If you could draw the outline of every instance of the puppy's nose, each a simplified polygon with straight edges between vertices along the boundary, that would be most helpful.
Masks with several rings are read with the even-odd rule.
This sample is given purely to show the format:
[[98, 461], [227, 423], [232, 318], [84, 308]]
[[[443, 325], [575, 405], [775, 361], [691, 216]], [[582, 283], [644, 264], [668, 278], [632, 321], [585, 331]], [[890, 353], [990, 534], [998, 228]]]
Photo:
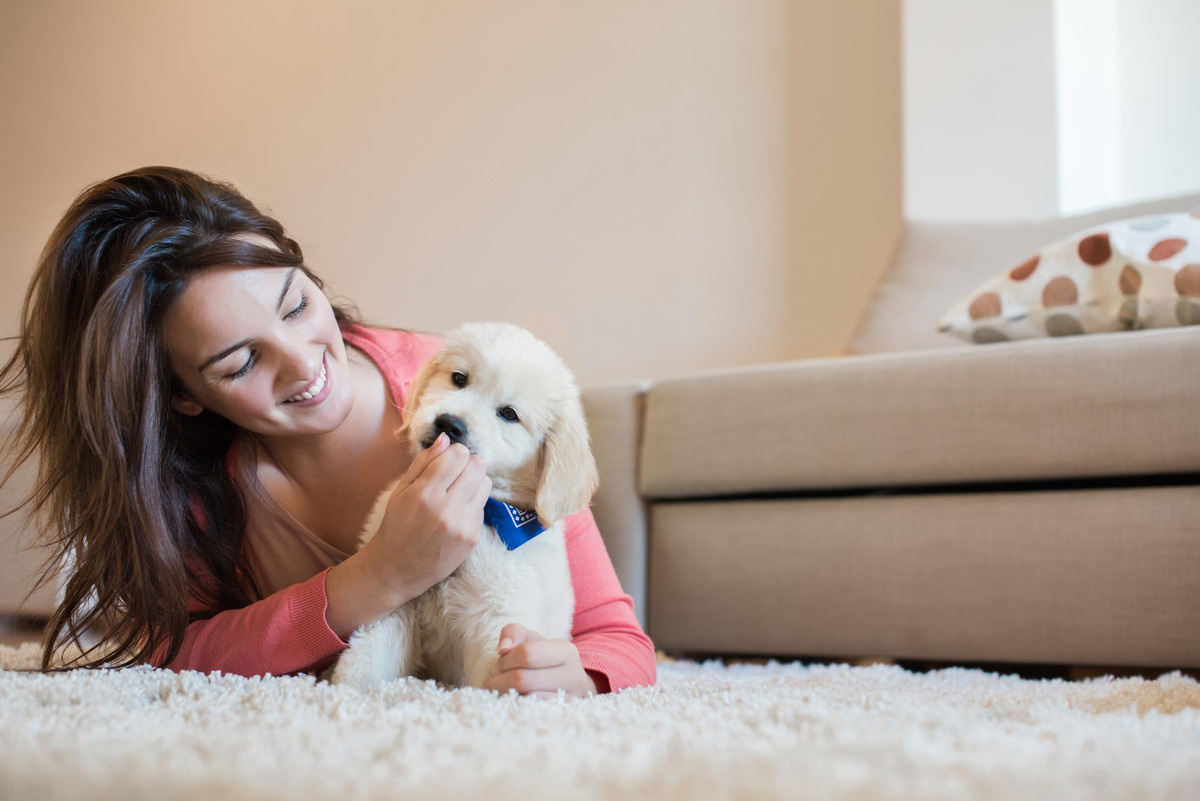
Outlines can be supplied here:
[[465, 440], [468, 432], [468, 428], [465, 422], [459, 417], [447, 414], [441, 414], [434, 420], [434, 426], [437, 431], [446, 433], [452, 443]]

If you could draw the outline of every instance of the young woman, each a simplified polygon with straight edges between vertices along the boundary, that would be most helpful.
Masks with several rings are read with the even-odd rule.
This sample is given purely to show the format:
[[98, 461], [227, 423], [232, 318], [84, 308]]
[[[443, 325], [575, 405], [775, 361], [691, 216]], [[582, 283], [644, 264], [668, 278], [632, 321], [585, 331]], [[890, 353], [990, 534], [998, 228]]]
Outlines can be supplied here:
[[[430, 335], [358, 325], [350, 311], [330, 303], [294, 240], [232, 187], [180, 169], [152, 166], [94, 185], [77, 198], [47, 243], [25, 301], [18, 348], [0, 372], [0, 396], [19, 395], [22, 413], [10, 460], [17, 464], [37, 456], [40, 476], [28, 502], [41, 514], [51, 553], [39, 587], [67, 560], [74, 564], [44, 643], [42, 668], [49, 671], [61, 645], [102, 620], [109, 625], [102, 647], [84, 650], [81, 666], [140, 664], [252, 675], [321, 671], [335, 660], [356, 627], [386, 615], [450, 574], [477, 544], [490, 485], [480, 458], [444, 441], [411, 459], [407, 445], [394, 440], [409, 381], [439, 343]], [[577, 601], [571, 640], [553, 640], [511, 623], [499, 637], [500, 671], [489, 687], [529, 694], [605, 692], [655, 682], [655, 653], [616, 577], [589, 509], [568, 518], [568, 557]], [[376, 496], [400, 475], [378, 535], [360, 552], [353, 551]]]

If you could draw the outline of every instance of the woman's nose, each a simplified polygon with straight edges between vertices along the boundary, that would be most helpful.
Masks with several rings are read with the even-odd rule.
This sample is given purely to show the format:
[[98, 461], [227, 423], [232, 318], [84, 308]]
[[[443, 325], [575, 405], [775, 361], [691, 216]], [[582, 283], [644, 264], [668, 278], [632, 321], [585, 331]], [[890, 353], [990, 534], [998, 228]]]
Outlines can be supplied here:
[[283, 343], [280, 379], [286, 382], [295, 382], [310, 381], [316, 377], [321, 367], [323, 352], [315, 352], [310, 342], [303, 346], [289, 341]]

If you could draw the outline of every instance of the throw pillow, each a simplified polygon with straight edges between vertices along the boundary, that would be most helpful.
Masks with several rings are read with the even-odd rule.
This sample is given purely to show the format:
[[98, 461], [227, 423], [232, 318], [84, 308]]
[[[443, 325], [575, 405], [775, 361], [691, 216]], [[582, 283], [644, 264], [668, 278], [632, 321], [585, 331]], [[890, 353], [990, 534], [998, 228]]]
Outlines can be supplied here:
[[938, 329], [980, 344], [1006, 340], [1200, 324], [1200, 213], [1157, 214], [1097, 226], [1055, 243], [977, 288], [942, 316]]

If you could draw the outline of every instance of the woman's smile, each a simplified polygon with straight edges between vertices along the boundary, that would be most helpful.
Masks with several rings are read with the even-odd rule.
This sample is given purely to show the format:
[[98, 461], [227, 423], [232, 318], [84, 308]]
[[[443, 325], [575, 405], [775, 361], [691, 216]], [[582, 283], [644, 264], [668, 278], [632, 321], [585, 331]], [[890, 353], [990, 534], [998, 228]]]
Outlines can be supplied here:
[[332, 382], [329, 378], [328, 372], [327, 353], [322, 356], [322, 364], [320, 372], [310, 385], [301, 392], [286, 399], [281, 403], [294, 407], [307, 407], [314, 406], [320, 403], [328, 396]]

